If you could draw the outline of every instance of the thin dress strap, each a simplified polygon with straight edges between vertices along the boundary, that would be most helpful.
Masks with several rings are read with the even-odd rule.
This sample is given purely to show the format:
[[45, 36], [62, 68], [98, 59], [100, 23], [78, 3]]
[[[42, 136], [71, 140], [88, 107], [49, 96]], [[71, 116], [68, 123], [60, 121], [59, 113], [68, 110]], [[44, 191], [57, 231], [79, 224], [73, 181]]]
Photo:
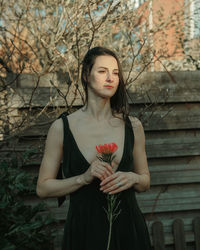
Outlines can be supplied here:
[[[67, 140], [66, 141], [67, 135], [67, 134], [69, 130], [68, 128], [69, 128], [67, 117], [66, 118], [67, 113], [65, 112], [61, 114], [58, 118], [59, 119], [60, 117], [63, 121], [64, 131], [63, 149], [63, 152], [65, 152], [65, 143]], [[61, 180], [62, 178], [63, 180], [63, 163], [61, 163], [59, 168], [58, 173], [56, 178]], [[60, 197], [58, 197], [58, 206], [60, 207], [65, 200], [67, 198], [64, 196]]]
[[131, 139], [129, 140], [131, 148], [133, 148], [134, 144], [134, 132], [131, 120], [130, 120], [129, 116], [127, 116], [126, 121], [128, 129], [128, 135], [129, 133], [128, 137]]
[[68, 115], [66, 113], [62, 113], [60, 116], [61, 119], [62, 117], [64, 128], [64, 135], [63, 146], [66, 144], [64, 142], [68, 141], [66, 140], [68, 135], [69, 129], [69, 125], [68, 120], [66, 115]]

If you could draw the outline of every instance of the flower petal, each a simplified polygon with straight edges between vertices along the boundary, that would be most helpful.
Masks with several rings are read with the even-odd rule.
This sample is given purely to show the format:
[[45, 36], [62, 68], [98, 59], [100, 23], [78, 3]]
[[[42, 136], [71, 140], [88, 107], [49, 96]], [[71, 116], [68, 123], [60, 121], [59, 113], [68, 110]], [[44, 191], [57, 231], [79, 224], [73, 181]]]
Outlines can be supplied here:
[[108, 153], [109, 151], [108, 146], [109, 145], [105, 144], [103, 146], [103, 151], [104, 153]]
[[96, 148], [97, 152], [98, 150], [98, 153], [102, 153], [103, 151], [103, 145], [100, 145], [96, 146]]
[[117, 147], [116, 143], [113, 142], [112, 144], [112, 148], [111, 152], [113, 153], [118, 149], [118, 145]]
[[102, 145], [101, 144], [97, 146], [96, 147], [96, 151], [97, 149], [98, 153], [103, 154], [111, 154], [115, 152], [118, 148], [118, 145], [117, 147], [116, 143], [113, 142], [113, 143], [106, 144]]

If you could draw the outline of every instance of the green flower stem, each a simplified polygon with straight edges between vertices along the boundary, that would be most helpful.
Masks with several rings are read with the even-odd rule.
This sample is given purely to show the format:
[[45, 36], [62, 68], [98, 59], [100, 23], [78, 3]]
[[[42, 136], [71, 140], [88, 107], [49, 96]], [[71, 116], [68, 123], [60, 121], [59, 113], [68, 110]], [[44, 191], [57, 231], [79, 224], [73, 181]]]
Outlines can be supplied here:
[[118, 216], [120, 214], [121, 210], [117, 212], [118, 206], [119, 208], [120, 200], [117, 204], [117, 196], [116, 194], [111, 195], [107, 194], [107, 198], [108, 210], [105, 210], [106, 212], [109, 223], [109, 233], [108, 238], [107, 249], [105, 250], [109, 250], [110, 246], [111, 236], [112, 230], [112, 226], [114, 221]]
[[111, 237], [112, 227], [112, 222], [113, 218], [112, 213], [110, 213], [109, 220], [109, 233], [108, 238], [107, 249], [105, 250], [109, 250], [110, 246]]
[[[120, 214], [121, 210], [117, 212], [118, 207], [119, 209], [120, 200], [117, 204], [117, 194], [110, 194], [112, 195], [107, 194], [107, 203], [108, 207], [107, 211], [104, 207], [105, 212], [106, 212], [109, 223], [109, 230], [107, 246], [106, 250], [109, 250], [110, 248], [111, 237], [112, 231], [112, 226], [114, 221], [118, 216]], [[104, 154], [104, 152], [101, 156], [97, 156], [98, 159], [105, 162], [109, 163], [111, 166], [111, 163], [115, 156], [112, 156], [112, 153]]]

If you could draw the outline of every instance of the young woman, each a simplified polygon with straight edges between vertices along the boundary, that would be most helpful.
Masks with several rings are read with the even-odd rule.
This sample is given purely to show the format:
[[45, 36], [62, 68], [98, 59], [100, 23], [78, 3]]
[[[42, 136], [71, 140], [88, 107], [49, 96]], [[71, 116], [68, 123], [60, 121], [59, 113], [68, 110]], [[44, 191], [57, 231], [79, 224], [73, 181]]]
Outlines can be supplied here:
[[[60, 197], [70, 194], [70, 205], [65, 226], [62, 250], [106, 250], [107, 246], [109, 230], [109, 224], [106, 213], [107, 205], [107, 194], [111, 195], [116, 194], [120, 203], [117, 211], [118, 215], [113, 223], [109, 250], [150, 250], [150, 241], [148, 232], [143, 215], [138, 207], [135, 195], [135, 190], [140, 192], [149, 189], [150, 185], [150, 177], [145, 149], [145, 137], [143, 127], [140, 121], [136, 118], [128, 116], [127, 105], [124, 82], [122, 72], [119, 61], [115, 53], [108, 49], [100, 47], [95, 47], [88, 51], [83, 61], [82, 74], [82, 81], [86, 94], [86, 103], [82, 108], [67, 116], [63, 114], [60, 119], [56, 120], [50, 128], [47, 137], [45, 151], [41, 165], [39, 175], [37, 186], [37, 194], [41, 197]], [[114, 142], [118, 147], [111, 165], [97, 158], [97, 153], [96, 146], [100, 144], [107, 144]], [[56, 179], [60, 164], [63, 157], [63, 173], [65, 178], [61, 180]]]

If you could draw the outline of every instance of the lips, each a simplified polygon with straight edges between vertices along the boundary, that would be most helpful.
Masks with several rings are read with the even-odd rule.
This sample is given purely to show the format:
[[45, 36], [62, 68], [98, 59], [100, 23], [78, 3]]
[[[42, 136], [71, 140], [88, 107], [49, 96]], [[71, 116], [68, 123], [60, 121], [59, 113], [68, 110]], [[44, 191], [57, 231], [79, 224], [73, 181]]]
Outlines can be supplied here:
[[104, 87], [109, 88], [115, 88], [111, 85], [104, 85]]

